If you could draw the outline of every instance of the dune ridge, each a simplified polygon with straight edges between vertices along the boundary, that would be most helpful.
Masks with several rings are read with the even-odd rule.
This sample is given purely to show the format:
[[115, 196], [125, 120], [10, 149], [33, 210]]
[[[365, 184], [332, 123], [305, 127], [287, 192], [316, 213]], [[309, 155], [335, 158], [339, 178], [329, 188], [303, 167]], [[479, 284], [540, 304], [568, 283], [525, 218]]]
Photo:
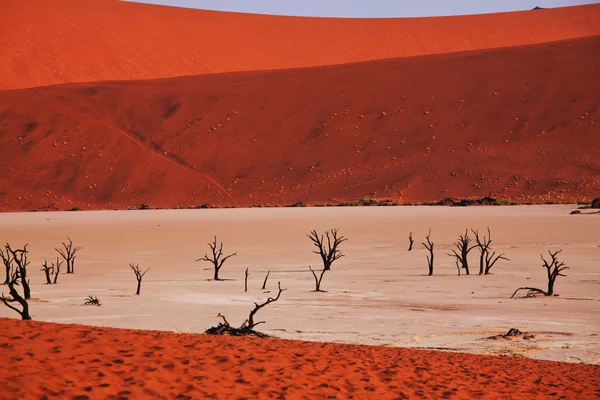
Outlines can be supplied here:
[[479, 197], [489, 195], [521, 202], [568, 201], [596, 198], [600, 177], [599, 106], [600, 36], [547, 44], [309, 68], [182, 77], [163, 80], [72, 84], [0, 92], [0, 147], [5, 151], [0, 163], [0, 208], [6, 211], [70, 209], [125, 208], [148, 204], [152, 207], [277, 205], [335, 203], [366, 197], [389, 199], [402, 203], [436, 201], [446, 197]]
[[488, 398], [549, 398], [555, 396], [566, 398], [591, 399], [600, 395], [600, 367], [544, 361], [393, 348], [281, 340], [203, 336], [153, 331], [142, 331], [19, 321], [2, 318], [0, 322], [0, 344], [4, 359], [12, 365], [0, 377], [6, 399], [29, 397], [46, 398], [56, 397], [80, 399], [121, 396], [175, 398], [328, 398], [403, 398], [416, 397], [466, 399], [484, 396]]
[[451, 17], [380, 19], [340, 19], [272, 16], [207, 11], [115, 1], [91, 0], [4, 0], [0, 23], [0, 90], [44, 86], [62, 83], [164, 78], [178, 76], [253, 70], [269, 70], [349, 63], [363, 61], [533, 44], [596, 35], [600, 34], [600, 4], [499, 14]]

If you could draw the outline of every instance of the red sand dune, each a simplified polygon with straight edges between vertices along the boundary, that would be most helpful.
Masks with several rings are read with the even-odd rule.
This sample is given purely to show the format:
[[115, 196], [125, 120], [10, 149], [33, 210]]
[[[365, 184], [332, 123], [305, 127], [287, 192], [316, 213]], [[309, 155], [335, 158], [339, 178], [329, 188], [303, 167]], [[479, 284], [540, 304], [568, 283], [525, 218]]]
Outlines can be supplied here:
[[168, 77], [223, 72], [276, 69], [337, 64], [371, 60], [532, 44], [600, 34], [600, 5], [473, 16], [401, 19], [341, 19], [285, 17], [214, 12], [104, 0], [2, 0], [0, 18], [0, 90], [75, 82], [163, 78]]
[[338, 202], [368, 196], [405, 202], [435, 201], [445, 197], [493, 196], [528, 201], [562, 200], [595, 197], [600, 183], [600, 36], [523, 47], [377, 61], [337, 66], [272, 71], [219, 74], [146, 81], [73, 84], [0, 92], [0, 172], [0, 207], [4, 210], [135, 207], [142, 203], [163, 207], [210, 205], [284, 205], [302, 201], [308, 203]]
[[248, 338], [216, 337], [152, 331], [138, 331], [0, 319], [0, 346], [5, 367], [0, 377], [3, 399], [36, 398], [86, 399], [91, 398], [181, 398], [271, 399], [276, 398], [404, 399], [417, 397], [457, 399], [485, 398], [490, 399], [541, 399], [556, 398], [586, 400], [600, 397], [600, 366], [587, 365], [393, 348]]

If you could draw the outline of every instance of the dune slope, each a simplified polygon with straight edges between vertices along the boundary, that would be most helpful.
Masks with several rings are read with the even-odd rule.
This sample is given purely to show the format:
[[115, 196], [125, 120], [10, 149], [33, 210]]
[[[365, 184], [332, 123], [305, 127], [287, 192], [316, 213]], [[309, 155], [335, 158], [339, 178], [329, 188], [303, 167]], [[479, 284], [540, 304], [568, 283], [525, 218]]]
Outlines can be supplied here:
[[337, 64], [380, 59], [532, 44], [600, 34], [600, 5], [595, 5], [499, 14], [435, 18], [389, 19], [340, 19], [284, 17], [215, 12], [123, 2], [112, 0], [3, 0], [0, 24], [0, 90], [50, 85], [59, 83], [161, 78], [209, 73], [276, 69]]
[[549, 398], [560, 395], [566, 398], [591, 399], [600, 395], [600, 370], [599, 366], [567, 364], [556, 362], [391, 348], [264, 339], [201, 336], [151, 331], [138, 331], [0, 319], [0, 344], [5, 361], [11, 366], [0, 377], [5, 398], [85, 398], [149, 397], [192, 399], [197, 398], [378, 398], [401, 399], [416, 397], [462, 399], [476, 398]]
[[388, 60], [315, 68], [195, 76], [164, 80], [74, 84], [0, 92], [0, 172], [0, 209], [11, 210], [135, 207], [144, 202], [159, 207], [209, 205], [238, 206], [336, 202], [367, 196], [404, 202], [435, 201], [445, 197], [493, 196], [529, 202], [594, 197], [600, 182], [600, 138], [598, 134], [600, 87], [600, 36], [517, 48]]

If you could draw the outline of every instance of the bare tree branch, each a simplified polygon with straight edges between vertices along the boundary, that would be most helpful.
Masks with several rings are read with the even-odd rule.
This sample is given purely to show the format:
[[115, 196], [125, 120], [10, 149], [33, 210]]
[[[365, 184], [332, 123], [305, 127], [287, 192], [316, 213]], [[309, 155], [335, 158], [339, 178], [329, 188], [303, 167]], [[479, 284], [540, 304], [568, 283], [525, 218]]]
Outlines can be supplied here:
[[331, 229], [331, 231], [325, 231], [325, 234], [327, 241], [326, 245], [324, 242], [324, 235], [319, 236], [316, 230], [311, 231], [309, 235], [307, 235], [317, 249], [319, 251], [313, 251], [313, 253], [320, 255], [323, 262], [324, 268], [325, 270], [329, 270], [333, 262], [344, 256], [338, 248], [340, 244], [348, 239], [343, 236], [338, 236], [338, 229]]

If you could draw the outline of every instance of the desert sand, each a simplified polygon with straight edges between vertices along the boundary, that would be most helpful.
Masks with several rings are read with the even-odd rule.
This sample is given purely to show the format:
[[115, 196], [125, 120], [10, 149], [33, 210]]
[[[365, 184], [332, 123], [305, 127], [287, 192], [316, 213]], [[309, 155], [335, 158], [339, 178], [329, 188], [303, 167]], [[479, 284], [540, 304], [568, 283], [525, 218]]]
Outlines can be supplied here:
[[352, 62], [532, 44], [590, 36], [600, 34], [600, 6], [596, 5], [485, 15], [431, 18], [359, 19], [303, 18], [215, 12], [105, 0], [3, 0], [0, 23], [0, 90], [32, 87], [62, 83], [160, 78], [210, 73], [307, 67], [321, 65], [343, 64]]
[[73, 84], [0, 92], [0, 148], [4, 149], [0, 164], [0, 209], [7, 211], [136, 208], [145, 203], [153, 207], [237, 206], [336, 203], [365, 197], [391, 199], [400, 203], [437, 201], [447, 197], [480, 197], [488, 195], [515, 202], [566, 202], [597, 198], [600, 185], [600, 107], [600, 36], [521, 47], [267, 72], [244, 72], [146, 81]]
[[[30, 243], [32, 298], [30, 310], [35, 321], [85, 325], [58, 325], [0, 319], [0, 341], [12, 369], [1, 376], [11, 393], [27, 396], [126, 395], [199, 396], [273, 398], [284, 392], [291, 398], [319, 396], [397, 398], [408, 396], [468, 398], [485, 394], [486, 398], [546, 398], [553, 395], [580, 399], [597, 397], [600, 356], [600, 296], [597, 289], [600, 277], [597, 267], [600, 251], [598, 215], [568, 215], [573, 206], [320, 208], [0, 213], [3, 239], [15, 245]], [[510, 261], [501, 261], [488, 276], [457, 276], [453, 260], [446, 255], [455, 237], [466, 228], [484, 229], [490, 225], [494, 249], [507, 255]], [[254, 304], [274, 294], [278, 280], [286, 290], [279, 301], [262, 309], [257, 316], [266, 321], [259, 330], [291, 341], [193, 336], [218, 323], [217, 313], [224, 313], [232, 324], [241, 324]], [[320, 260], [306, 234], [312, 229], [322, 230], [334, 227], [349, 239], [340, 246], [345, 256], [336, 262], [323, 280], [324, 293], [315, 293], [308, 265], [318, 267]], [[508, 299], [518, 286], [544, 286], [546, 281], [539, 254], [562, 248], [561, 258], [571, 268], [556, 283], [557, 298]], [[69, 235], [82, 249], [78, 255], [75, 274], [60, 274], [58, 285], [45, 285], [40, 263], [55, 256], [54, 248]], [[213, 235], [224, 242], [225, 253], [238, 252], [224, 266], [220, 276], [230, 280], [214, 282], [209, 265], [193, 261], [203, 256]], [[426, 277], [426, 253], [420, 244], [430, 227], [436, 251], [435, 275]], [[141, 296], [134, 296], [136, 282], [129, 261], [150, 269], [143, 281]], [[489, 340], [512, 327], [534, 335], [534, 339]], [[83, 306], [86, 296], [98, 296], [103, 306]], [[416, 241], [414, 250], [407, 252], [407, 235], [413, 231]], [[14, 318], [18, 315], [2, 306], [0, 317]], [[244, 293], [244, 270], [250, 270], [248, 293]], [[265, 291], [259, 289], [268, 270], [271, 274]], [[472, 271], [478, 269], [475, 250], [470, 259]], [[529, 360], [522, 357], [567, 362], [572, 364]], [[91, 326], [161, 331], [114, 330]], [[375, 345], [384, 347], [357, 347], [349, 344]], [[425, 351], [421, 349], [447, 350], [454, 353]], [[30, 338], [19, 347], [19, 338]]]
[[304, 399], [319, 398], [362, 399], [366, 398], [391, 399], [424, 398], [469, 399], [475, 398], [498, 399], [526, 398], [531, 399], [563, 398], [568, 399], [593, 399], [600, 395], [599, 367], [540, 361], [405, 349], [243, 338], [196, 336], [163, 332], [119, 330], [86, 326], [14, 321], [0, 318], [0, 344], [3, 358], [11, 364], [0, 377], [3, 388], [3, 398], [48, 398], [87, 399], [101, 398], [254, 399]]

